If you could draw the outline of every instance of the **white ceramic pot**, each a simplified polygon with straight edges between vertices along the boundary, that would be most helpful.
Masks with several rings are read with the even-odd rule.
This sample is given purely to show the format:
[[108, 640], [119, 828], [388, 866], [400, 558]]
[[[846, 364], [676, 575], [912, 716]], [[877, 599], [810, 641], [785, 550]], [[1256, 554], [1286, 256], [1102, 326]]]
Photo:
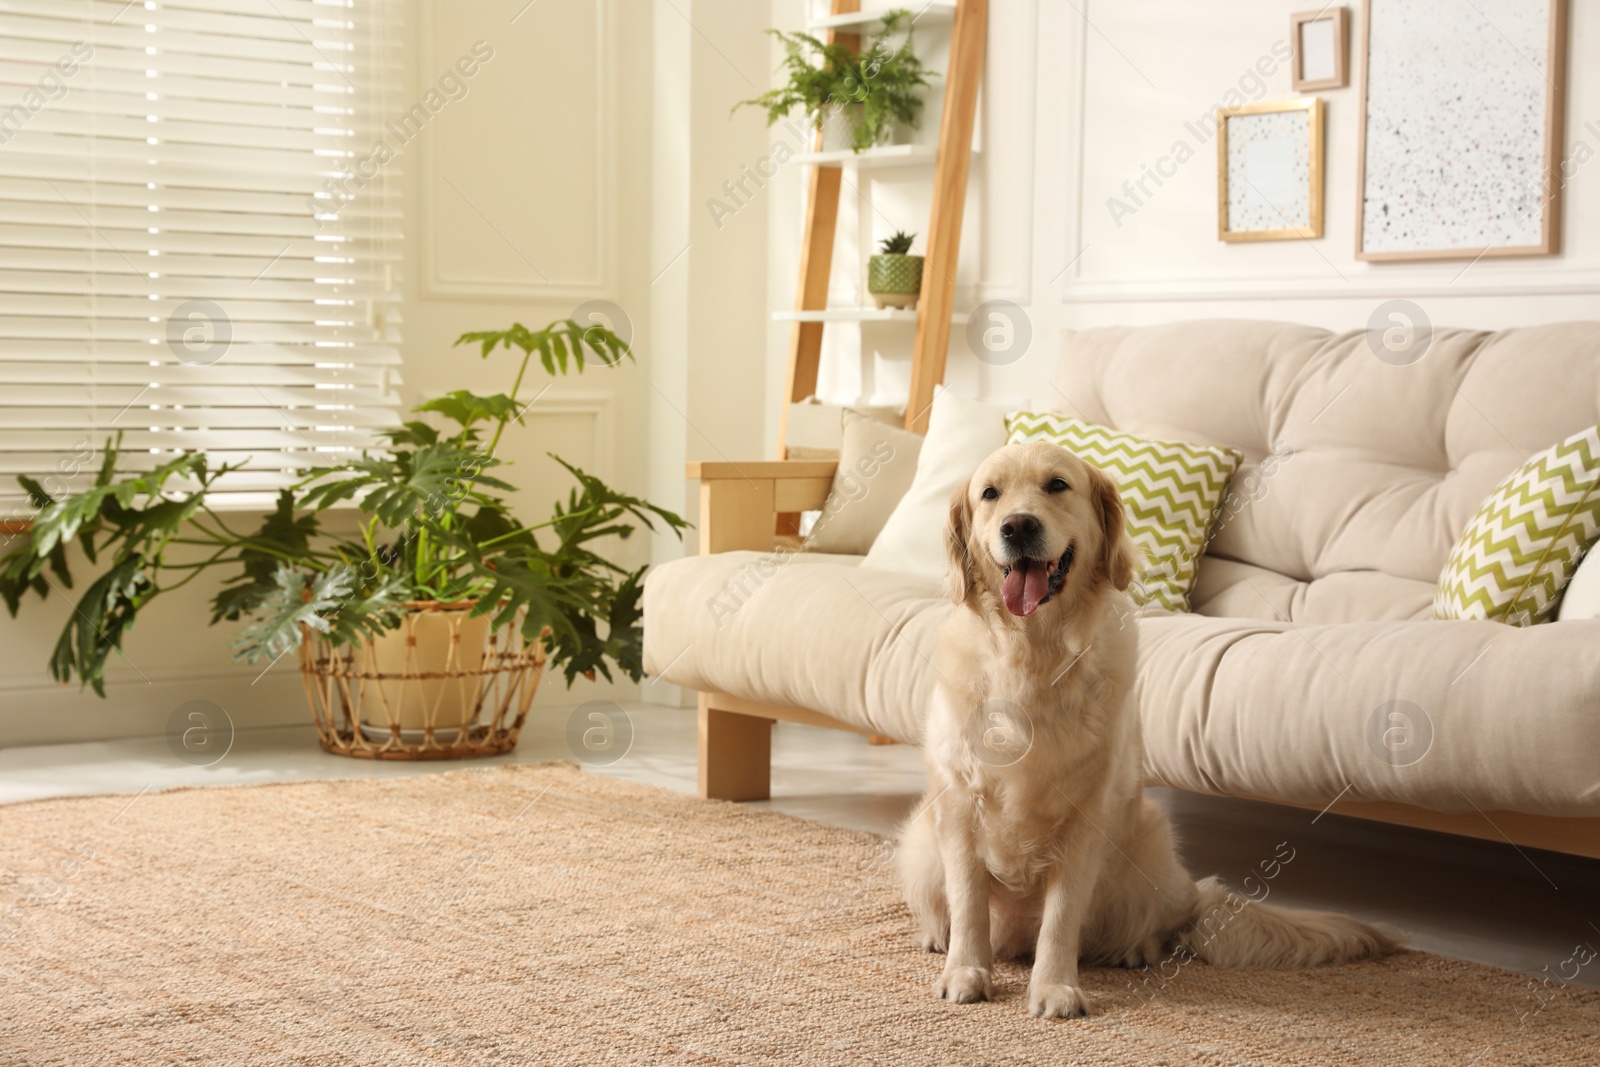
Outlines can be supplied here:
[[861, 121], [864, 110], [863, 104], [850, 104], [843, 107], [825, 109], [822, 130], [822, 148], [823, 152], [852, 151], [855, 125]]

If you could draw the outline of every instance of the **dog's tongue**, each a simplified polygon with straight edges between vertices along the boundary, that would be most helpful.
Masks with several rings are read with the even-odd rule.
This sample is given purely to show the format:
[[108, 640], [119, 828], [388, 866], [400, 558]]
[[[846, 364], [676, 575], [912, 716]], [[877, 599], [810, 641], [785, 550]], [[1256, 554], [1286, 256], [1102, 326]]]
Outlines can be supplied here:
[[1047, 568], [1044, 564], [1023, 561], [1014, 564], [1003, 580], [1001, 592], [1007, 608], [1013, 615], [1026, 616], [1036, 610], [1047, 594], [1048, 586]]

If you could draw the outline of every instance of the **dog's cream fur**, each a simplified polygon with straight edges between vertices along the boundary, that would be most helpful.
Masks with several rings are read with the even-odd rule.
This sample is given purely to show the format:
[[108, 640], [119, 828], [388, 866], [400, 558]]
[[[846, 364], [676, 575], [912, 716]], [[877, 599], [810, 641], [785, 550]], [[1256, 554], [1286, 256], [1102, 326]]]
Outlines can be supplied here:
[[[1222, 965], [1297, 966], [1383, 955], [1397, 945], [1389, 934], [1342, 915], [1288, 911], [1242, 899], [1213, 878], [1197, 884], [1181, 865], [1165, 812], [1143, 795], [1140, 719], [1131, 699], [1137, 631], [1126, 589], [1136, 569], [1136, 550], [1125, 533], [1122, 502], [1114, 483], [1100, 471], [1053, 444], [1010, 444], [991, 455], [952, 499], [946, 539], [955, 612], [943, 626], [936, 664], [938, 679], [925, 738], [930, 771], [927, 797], [902, 831], [898, 860], [905, 897], [921, 929], [923, 948], [948, 954], [935, 991], [960, 1004], [990, 997], [993, 958], [1034, 956], [1027, 1008], [1044, 1017], [1071, 1017], [1089, 1011], [1079, 983], [1079, 961], [1131, 966], [1154, 965], [1170, 950]], [[1026, 617], [1009, 612], [999, 590], [1016, 550], [1000, 536], [1002, 522], [1027, 514], [1040, 520], [1034, 559], [1069, 559], [1060, 588]]]

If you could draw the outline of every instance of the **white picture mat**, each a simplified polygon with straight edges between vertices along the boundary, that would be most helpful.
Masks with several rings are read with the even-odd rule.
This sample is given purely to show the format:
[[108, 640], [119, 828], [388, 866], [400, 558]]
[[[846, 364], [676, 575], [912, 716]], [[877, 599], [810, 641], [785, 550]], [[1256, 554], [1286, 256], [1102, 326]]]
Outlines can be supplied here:
[[1308, 227], [1311, 223], [1310, 111], [1301, 109], [1227, 116], [1228, 231], [1238, 233]]
[[1373, 0], [1368, 8], [1364, 185], [1361, 224], [1361, 251], [1370, 254], [1467, 251], [1486, 248], [1539, 246], [1543, 241], [1550, 26], [1551, 0]]
[[1335, 33], [1336, 25], [1335, 18], [1331, 17], [1305, 21], [1299, 24], [1300, 33], [1299, 50], [1301, 68], [1299, 78], [1303, 81], [1321, 81], [1335, 79], [1338, 75]]

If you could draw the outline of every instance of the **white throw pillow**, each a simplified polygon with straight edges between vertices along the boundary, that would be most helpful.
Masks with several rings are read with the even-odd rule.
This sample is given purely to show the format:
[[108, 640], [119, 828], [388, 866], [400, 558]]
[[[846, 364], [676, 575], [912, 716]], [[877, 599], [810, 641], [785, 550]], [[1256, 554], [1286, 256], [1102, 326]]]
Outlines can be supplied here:
[[1600, 617], [1600, 546], [1594, 546], [1587, 552], [1573, 573], [1565, 588], [1557, 615], [1557, 621], [1565, 621]]
[[961, 398], [947, 389], [939, 393], [932, 404], [927, 434], [919, 455], [914, 479], [869, 550], [861, 566], [943, 579], [947, 568], [943, 541], [951, 495], [957, 486], [965, 482], [989, 454], [1007, 443], [1006, 405], [994, 405]]

